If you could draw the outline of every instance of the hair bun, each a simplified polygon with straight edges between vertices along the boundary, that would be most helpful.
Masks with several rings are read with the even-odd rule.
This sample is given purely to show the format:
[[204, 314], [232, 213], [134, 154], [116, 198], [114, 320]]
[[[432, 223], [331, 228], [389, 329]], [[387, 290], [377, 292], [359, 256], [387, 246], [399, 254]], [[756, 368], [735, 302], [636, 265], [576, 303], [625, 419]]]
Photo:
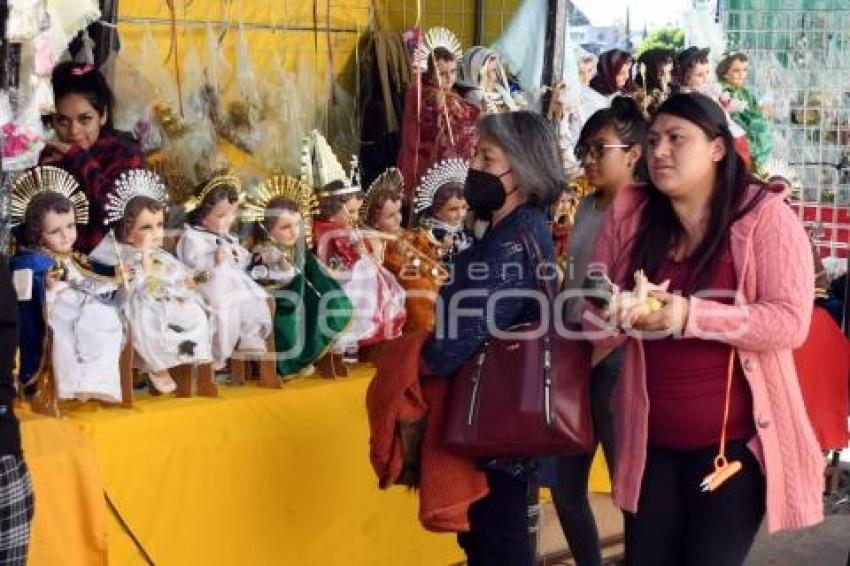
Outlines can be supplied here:
[[615, 96], [611, 102], [611, 108], [616, 118], [625, 121], [632, 121], [636, 119], [644, 119], [644, 116], [636, 100], [630, 96]]

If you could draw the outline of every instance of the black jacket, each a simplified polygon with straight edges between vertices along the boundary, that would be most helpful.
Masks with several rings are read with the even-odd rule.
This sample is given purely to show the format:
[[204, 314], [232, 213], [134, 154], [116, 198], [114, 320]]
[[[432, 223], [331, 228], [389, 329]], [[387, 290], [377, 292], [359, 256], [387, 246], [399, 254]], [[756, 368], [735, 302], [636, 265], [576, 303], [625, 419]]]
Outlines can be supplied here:
[[[540, 302], [531, 297], [529, 291], [540, 291], [541, 285], [520, 235], [523, 231], [539, 244], [545, 262], [554, 266], [554, 246], [550, 228], [544, 213], [529, 206], [521, 206], [504, 218], [468, 249], [456, 256], [452, 268], [450, 282], [441, 288], [437, 309], [436, 331], [423, 346], [423, 359], [436, 374], [449, 377], [489, 338], [494, 327], [503, 331], [518, 323], [535, 320], [540, 317]], [[488, 314], [488, 301], [497, 293], [498, 300], [493, 300]]]
[[18, 317], [17, 298], [9, 266], [8, 256], [0, 254], [0, 455], [21, 455], [21, 446], [19, 424], [13, 412], [13, 404], [16, 394], [13, 375], [13, 366], [18, 343], [17, 332]]

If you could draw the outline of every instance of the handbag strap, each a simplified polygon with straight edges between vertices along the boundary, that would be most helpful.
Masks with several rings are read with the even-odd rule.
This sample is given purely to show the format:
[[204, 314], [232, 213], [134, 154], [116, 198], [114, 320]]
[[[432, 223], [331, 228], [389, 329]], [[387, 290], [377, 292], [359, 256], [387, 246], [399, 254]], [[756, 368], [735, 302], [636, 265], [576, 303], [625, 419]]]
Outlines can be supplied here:
[[539, 242], [533, 237], [523, 228], [519, 228], [519, 237], [528, 254], [532, 270], [532, 277], [537, 278], [538, 283], [538, 287], [542, 289], [550, 302], [550, 306], [554, 304], [556, 293], [556, 287], [551, 277], [541, 278], [538, 277], [540, 266], [546, 263]]

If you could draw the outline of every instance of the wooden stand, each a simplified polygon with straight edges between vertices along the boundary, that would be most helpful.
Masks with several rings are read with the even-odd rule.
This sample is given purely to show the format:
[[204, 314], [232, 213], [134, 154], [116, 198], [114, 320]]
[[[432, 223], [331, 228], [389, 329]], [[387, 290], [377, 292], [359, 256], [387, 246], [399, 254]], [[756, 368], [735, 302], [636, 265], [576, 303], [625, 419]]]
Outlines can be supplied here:
[[[258, 366], [259, 386], [276, 389], [281, 388], [282, 383], [276, 372], [276, 362], [274, 358], [276, 348], [273, 328], [266, 339], [266, 353], [258, 353], [253, 360], [248, 358], [245, 353], [240, 353], [240, 357], [230, 358], [230, 384], [237, 386], [244, 385], [245, 381], [254, 377], [253, 365]], [[275, 304], [273, 297], [268, 297], [267, 302], [271, 315], [271, 319], [274, 320]]]

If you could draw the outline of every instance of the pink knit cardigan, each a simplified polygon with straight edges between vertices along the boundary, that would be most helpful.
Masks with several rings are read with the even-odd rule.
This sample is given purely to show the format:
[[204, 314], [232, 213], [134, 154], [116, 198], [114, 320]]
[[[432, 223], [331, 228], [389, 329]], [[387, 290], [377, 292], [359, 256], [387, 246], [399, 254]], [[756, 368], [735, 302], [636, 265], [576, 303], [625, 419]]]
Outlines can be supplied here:
[[[805, 341], [810, 323], [814, 292], [813, 261], [809, 242], [800, 221], [783, 201], [779, 190], [768, 186], [768, 192], [755, 207], [732, 225], [730, 241], [738, 285], [735, 305], [691, 297], [684, 336], [717, 339], [734, 346], [753, 396], [753, 418], [758, 433], [747, 444], [761, 463], [766, 479], [767, 526], [771, 532], [812, 525], [823, 520], [822, 492], [824, 462], [804, 407], [791, 351]], [[643, 347], [639, 339], [620, 337], [603, 340], [609, 346], [628, 340], [624, 366], [612, 399], [617, 445], [617, 460], [614, 487], [614, 502], [625, 511], [636, 512], [646, 457], [649, 409]], [[632, 245], [646, 198], [642, 187], [631, 187], [621, 192], [608, 210], [594, 248], [593, 263], [607, 266], [612, 281], [625, 281]], [[585, 313], [586, 329], [599, 331], [598, 319], [589, 312]], [[752, 198], [759, 187], [751, 186], [747, 191]]]

